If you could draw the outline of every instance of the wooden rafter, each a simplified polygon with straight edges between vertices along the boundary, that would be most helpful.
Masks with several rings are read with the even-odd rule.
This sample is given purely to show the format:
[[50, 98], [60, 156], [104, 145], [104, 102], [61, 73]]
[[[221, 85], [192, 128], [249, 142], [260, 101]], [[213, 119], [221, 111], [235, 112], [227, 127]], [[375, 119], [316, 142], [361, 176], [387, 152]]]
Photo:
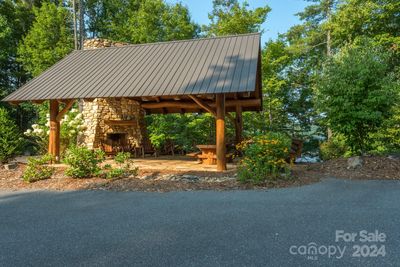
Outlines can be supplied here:
[[58, 114], [56, 118], [56, 119], [59, 123], [63, 117], [68, 111], [72, 106], [74, 103], [75, 99], [71, 99], [73, 100], [69, 100], [66, 104], [64, 108], [58, 112]]
[[209, 106], [209, 105], [199, 98], [193, 95], [189, 95], [189, 99], [190, 98], [197, 104], [204, 109], [210, 113], [215, 117], [217, 116], [215, 115], [217, 115], [215, 110]]

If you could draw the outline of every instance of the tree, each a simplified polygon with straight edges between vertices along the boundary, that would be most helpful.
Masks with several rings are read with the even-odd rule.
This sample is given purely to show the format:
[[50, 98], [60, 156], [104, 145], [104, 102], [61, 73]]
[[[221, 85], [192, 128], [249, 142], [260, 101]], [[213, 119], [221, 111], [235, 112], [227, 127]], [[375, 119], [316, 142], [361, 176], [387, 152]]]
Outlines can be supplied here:
[[54, 4], [50, 3], [45, 3], [39, 8], [34, 8], [35, 20], [27, 35], [23, 40], [18, 47], [18, 59], [26, 70], [34, 76], [38, 75], [68, 54], [73, 48], [73, 40], [71, 15], [65, 7], [58, 7]]
[[362, 36], [368, 37], [373, 39], [380, 44], [390, 46], [394, 43], [398, 45], [400, 44], [400, 38], [398, 34], [400, 31], [400, 2], [397, 0], [344, 0], [338, 7], [337, 11], [332, 17], [331, 23], [332, 33], [334, 37], [335, 46], [339, 46], [345, 42], [352, 42], [359, 37]]
[[253, 10], [248, 9], [249, 6], [247, 2], [240, 3], [236, 0], [213, 0], [213, 9], [209, 16], [211, 23], [207, 26], [203, 26], [203, 29], [208, 36], [217, 36], [237, 34], [242, 34], [260, 31], [261, 24], [265, 22], [267, 15], [271, 10], [269, 6], [260, 7]]
[[[29, 79], [29, 75], [22, 67], [21, 63], [17, 61], [17, 50], [18, 44], [29, 29], [34, 19], [34, 15], [32, 10], [33, 6], [39, 6], [41, 1], [23, 1], [5, 0], [0, 2], [0, 96], [1, 98], [10, 93], [22, 85]], [[31, 122], [35, 114], [33, 104], [25, 103], [16, 107], [12, 107], [3, 102], [0, 105], [6, 108], [9, 112], [11, 117], [14, 118], [20, 128], [25, 129]]]
[[274, 41], [271, 40], [266, 43], [262, 54], [262, 58], [264, 94], [264, 109], [267, 119], [266, 123], [269, 130], [275, 130], [273, 131], [283, 130], [289, 123], [289, 119], [287, 115], [287, 109], [286, 101], [288, 97], [287, 85], [288, 80], [286, 75], [288, 68], [292, 62], [290, 53], [287, 50], [287, 44], [281, 39]]
[[325, 64], [321, 75], [317, 84], [318, 103], [321, 112], [325, 114], [329, 125], [334, 131], [345, 136], [347, 144], [351, 147], [353, 153], [361, 154], [368, 151], [371, 134], [376, 133], [385, 120], [391, 116], [393, 106], [399, 94], [400, 84], [391, 71], [388, 63], [389, 57], [388, 53], [372, 44], [371, 41], [364, 39], [362, 42], [346, 46], [336, 55]]
[[24, 142], [18, 129], [14, 121], [10, 117], [8, 113], [5, 108], [0, 108], [0, 126], [1, 124], [0, 131], [0, 163], [5, 163], [14, 157], [17, 153], [21, 152]]
[[162, 0], [126, 0], [122, 1], [110, 0], [88, 0], [87, 12], [89, 16], [89, 22], [88, 20], [89, 30], [93, 36], [132, 43], [144, 43], [186, 39], [190, 39], [196, 37], [199, 30], [198, 25], [192, 22], [188, 8], [179, 3], [175, 4], [169, 4]]

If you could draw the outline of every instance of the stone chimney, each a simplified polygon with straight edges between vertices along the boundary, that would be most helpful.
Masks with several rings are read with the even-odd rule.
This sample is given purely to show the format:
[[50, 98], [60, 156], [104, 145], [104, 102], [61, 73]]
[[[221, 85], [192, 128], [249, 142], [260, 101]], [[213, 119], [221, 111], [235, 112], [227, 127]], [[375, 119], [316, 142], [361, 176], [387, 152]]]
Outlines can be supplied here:
[[[123, 150], [127, 150], [130, 148], [137, 147], [141, 145], [146, 132], [144, 117], [144, 111], [142, 110], [139, 102], [130, 99], [122, 98], [98, 98], [91, 100], [82, 100], [82, 112], [84, 123], [86, 128], [79, 137], [79, 143], [86, 146], [91, 149], [103, 149], [111, 154]], [[84, 45], [84, 49], [98, 49], [110, 47], [120, 47], [128, 44], [127, 43], [115, 42], [104, 39], [96, 38], [94, 39], [85, 40]]]

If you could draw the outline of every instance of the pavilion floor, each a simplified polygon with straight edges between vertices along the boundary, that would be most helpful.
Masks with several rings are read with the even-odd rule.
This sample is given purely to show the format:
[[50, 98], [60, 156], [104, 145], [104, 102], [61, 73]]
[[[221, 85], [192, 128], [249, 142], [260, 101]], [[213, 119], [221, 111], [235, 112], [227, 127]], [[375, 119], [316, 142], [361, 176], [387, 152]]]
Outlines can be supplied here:
[[[172, 172], [183, 172], [187, 171], [202, 172], [217, 172], [216, 165], [207, 165], [199, 163], [196, 159], [186, 156], [162, 156], [156, 157], [148, 155], [144, 158], [133, 158], [134, 165], [141, 170], [157, 170], [165, 172], [171, 171]], [[236, 163], [227, 163], [227, 170], [231, 171], [236, 169]], [[25, 163], [28, 161], [26, 156], [16, 158], [16, 161], [20, 163]], [[107, 158], [104, 164], [112, 164], [113, 162], [112, 158]], [[66, 167], [66, 165], [61, 163], [59, 164], [54, 164], [54, 167]]]

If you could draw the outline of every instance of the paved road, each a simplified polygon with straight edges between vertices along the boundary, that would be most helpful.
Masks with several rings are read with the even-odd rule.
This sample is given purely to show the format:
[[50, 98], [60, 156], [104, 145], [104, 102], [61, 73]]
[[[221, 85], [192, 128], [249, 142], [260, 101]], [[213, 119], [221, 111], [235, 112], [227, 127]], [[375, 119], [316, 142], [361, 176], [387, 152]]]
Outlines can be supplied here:
[[[400, 211], [400, 181], [352, 181], [329, 179], [313, 185], [303, 187], [262, 191], [244, 191], [216, 192], [208, 191], [163, 193], [119, 192], [4, 192], [0, 193], [0, 266], [120, 266], [125, 265], [148, 266], [349, 266], [400, 266], [400, 238], [399, 233]], [[358, 233], [363, 230], [370, 232], [377, 230], [386, 235], [385, 241], [377, 242], [360, 243], [358, 234], [354, 242], [335, 242], [336, 230]], [[370, 257], [352, 257], [353, 245], [368, 245], [363, 254], [385, 245], [386, 256]], [[299, 255], [310, 242], [314, 242], [319, 254]], [[346, 247], [342, 258], [337, 254], [333, 255], [333, 246]], [[326, 248], [331, 250], [331, 258], [326, 253]]]

